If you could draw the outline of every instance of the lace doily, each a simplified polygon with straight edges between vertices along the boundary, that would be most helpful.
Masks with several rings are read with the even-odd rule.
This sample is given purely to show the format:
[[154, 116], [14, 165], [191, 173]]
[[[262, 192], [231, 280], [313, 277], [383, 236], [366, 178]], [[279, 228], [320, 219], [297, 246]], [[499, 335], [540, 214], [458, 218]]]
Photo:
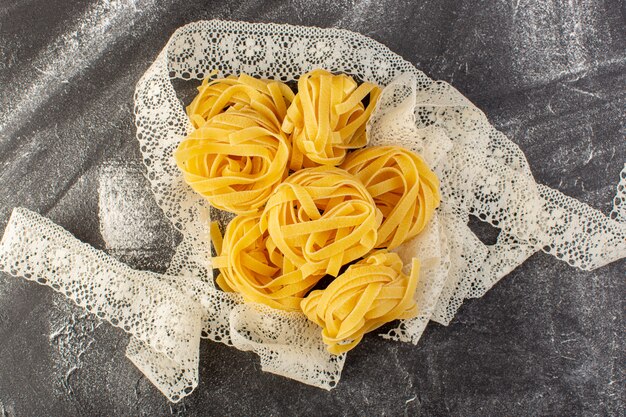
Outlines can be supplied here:
[[[245, 72], [253, 76], [291, 81], [316, 67], [342, 73], [386, 87], [367, 126], [370, 145], [398, 144], [420, 153], [441, 179], [442, 204], [431, 223], [420, 235], [396, 250], [408, 266], [412, 257], [421, 259], [420, 280], [416, 294], [420, 316], [403, 322], [382, 337], [416, 343], [430, 319], [447, 325], [466, 298], [482, 296], [487, 290], [536, 251], [543, 250], [579, 268], [591, 270], [626, 256], [626, 164], [621, 176], [610, 219], [586, 205], [535, 182], [522, 151], [487, 122], [486, 116], [450, 85], [434, 81], [382, 45], [366, 37], [343, 30], [235, 22], [211, 21], [190, 24], [177, 30], [136, 87], [135, 98], [137, 137], [156, 201], [183, 236], [165, 275], [133, 270], [81, 242], [53, 223], [25, 209], [15, 209], [0, 245], [0, 269], [52, 287], [80, 305], [131, 334], [126, 356], [173, 402], [191, 393], [198, 381], [198, 349], [200, 336], [259, 354], [264, 370], [330, 390], [338, 382], [345, 357], [328, 355], [318, 329], [301, 314], [281, 312], [263, 306], [244, 304], [238, 295], [217, 290], [212, 279], [209, 233], [210, 210], [205, 201], [185, 185], [173, 159], [173, 151], [191, 128], [171, 79], [199, 80], [216, 68], [223, 75]], [[495, 245], [484, 245], [467, 225], [471, 214], [501, 230]]]

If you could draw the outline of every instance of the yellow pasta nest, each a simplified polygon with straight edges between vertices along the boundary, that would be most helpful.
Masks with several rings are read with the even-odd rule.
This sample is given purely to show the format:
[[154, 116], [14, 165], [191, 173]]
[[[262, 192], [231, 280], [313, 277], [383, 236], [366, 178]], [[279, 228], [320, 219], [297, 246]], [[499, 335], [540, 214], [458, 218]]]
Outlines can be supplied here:
[[285, 117], [287, 109], [294, 98], [294, 92], [285, 84], [277, 81], [257, 79], [242, 73], [239, 77], [232, 76], [211, 81], [206, 77], [198, 88], [198, 93], [192, 102], [187, 108], [187, 113], [194, 128], [199, 128], [211, 118], [229, 108], [240, 109], [245, 106], [249, 106], [271, 121], [278, 131]]
[[437, 177], [420, 157], [414, 153], [401, 147], [395, 146], [372, 147], [356, 151], [348, 155], [342, 167], [363, 182], [383, 215], [383, 221], [378, 231], [378, 240], [376, 246], [392, 249], [420, 233], [432, 218], [434, 211], [440, 204], [439, 181]]
[[180, 144], [174, 155], [178, 166], [183, 173], [185, 181], [216, 208], [239, 214], [249, 214], [261, 209], [274, 189], [287, 176], [290, 145], [280, 126], [291, 98], [289, 89], [282, 83], [259, 80], [243, 75], [237, 79], [230, 78], [204, 84], [199, 88], [200, 93], [188, 108], [189, 117], [196, 128]]
[[339, 354], [350, 350], [357, 345], [366, 333], [376, 329], [388, 322], [398, 319], [414, 318], [417, 314], [417, 307], [414, 297], [418, 279], [419, 265], [417, 259], [413, 259], [412, 270], [409, 276], [402, 273], [402, 262], [397, 254], [384, 251], [379, 251], [350, 266], [325, 289], [312, 291], [302, 302], [302, 309], [307, 318], [322, 327], [322, 336], [329, 352]]
[[[373, 84], [365, 82], [359, 86], [352, 78], [346, 75], [334, 75], [324, 70], [319, 69], [302, 75], [298, 82], [298, 91], [290, 107], [282, 125], [283, 131], [291, 135], [293, 144], [293, 151], [290, 164], [292, 170], [320, 165], [337, 166], [344, 160], [347, 150], [360, 148], [366, 145], [365, 126], [380, 94], [380, 89]], [[362, 101], [369, 95], [369, 102], [366, 107]]]
[[262, 303], [274, 308], [285, 310], [300, 310], [300, 303], [305, 294], [319, 281], [322, 275], [311, 275], [304, 277], [299, 269], [281, 254], [268, 238], [268, 232], [263, 233], [259, 226], [259, 213], [251, 216], [237, 216], [228, 224], [222, 243], [218, 233], [214, 231], [212, 234], [218, 257], [213, 258], [213, 266], [219, 268], [220, 274], [215, 281], [224, 291], [235, 291], [241, 293], [246, 301]]
[[318, 274], [329, 274], [336, 277], [342, 266], [368, 253], [377, 242], [377, 230], [382, 219], [380, 212], [375, 206], [373, 200], [361, 182], [352, 175], [341, 169], [333, 167], [319, 167], [300, 170], [292, 175], [279, 185], [268, 201], [261, 217], [261, 231], [268, 231], [271, 240], [290, 262], [302, 271], [303, 276]]

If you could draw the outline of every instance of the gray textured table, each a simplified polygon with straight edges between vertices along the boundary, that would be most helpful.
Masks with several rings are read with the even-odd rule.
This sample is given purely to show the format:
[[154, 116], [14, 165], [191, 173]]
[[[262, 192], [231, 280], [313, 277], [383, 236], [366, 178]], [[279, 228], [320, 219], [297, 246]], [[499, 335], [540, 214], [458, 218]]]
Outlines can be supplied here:
[[[524, 149], [537, 179], [608, 213], [626, 151], [624, 110], [626, 103], [626, 9], [619, 1], [546, 2], [542, 0], [472, 1], [270, 1], [211, 2], [138, 0], [101, 2], [3, 0], [0, 7], [0, 231], [14, 206], [25, 206], [46, 215], [82, 239], [141, 269], [163, 270], [179, 237], [165, 220], [147, 190], [131, 115], [134, 85], [176, 28], [190, 21], [214, 18], [279, 22], [351, 29], [381, 41], [434, 78], [449, 81], [487, 113], [491, 121]], [[260, 371], [256, 356], [206, 341], [201, 344], [200, 387], [181, 403], [172, 406], [123, 355], [127, 336], [87, 315], [47, 288], [0, 274], [0, 416], [83, 415], [526, 415], [625, 415], [624, 386], [625, 262], [618, 262], [591, 273], [582, 273], [544, 254], [537, 254], [480, 299], [466, 302], [449, 328], [431, 324], [417, 347], [368, 337], [348, 358], [340, 385], [330, 393]]]

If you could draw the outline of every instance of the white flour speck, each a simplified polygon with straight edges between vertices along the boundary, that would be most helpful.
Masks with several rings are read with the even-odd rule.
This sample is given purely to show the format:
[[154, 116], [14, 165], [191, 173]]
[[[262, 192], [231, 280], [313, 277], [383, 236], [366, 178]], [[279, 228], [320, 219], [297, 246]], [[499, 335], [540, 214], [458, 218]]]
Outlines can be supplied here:
[[52, 353], [56, 377], [65, 391], [70, 395], [74, 394], [72, 387], [71, 377], [73, 373], [82, 367], [82, 355], [91, 347], [95, 340], [93, 336], [94, 332], [102, 323], [96, 316], [87, 313], [56, 293], [53, 299], [54, 306], [49, 317], [49, 326], [50, 332], [49, 336], [50, 344], [53, 348]]
[[362, 1], [357, 1], [352, 4], [350, 10], [342, 11], [341, 15], [342, 17], [336, 24], [336, 26], [348, 29], [356, 30], [360, 24], [361, 24], [367, 19], [371, 12], [372, 2], [371, 0], [364, 0]]
[[566, 77], [576, 76], [603, 65], [613, 65], [619, 61], [623, 61], [624, 57], [611, 57], [601, 62], [596, 62], [593, 52], [612, 41], [609, 31], [602, 31], [603, 23], [595, 11], [595, 7], [586, 0], [573, 4], [563, 5], [558, 2], [521, 2], [514, 0], [513, 11], [514, 26], [507, 33], [510, 38], [512, 67], [518, 71], [517, 77], [527, 84], [542, 84]]
[[144, 177], [139, 163], [123, 162], [109, 162], [101, 171], [99, 185], [99, 210], [100, 230], [102, 237], [109, 252], [120, 257], [140, 257], [175, 247], [176, 235], [154, 200], [147, 181]]
[[74, 24], [69, 26], [66, 32], [47, 46], [32, 62], [32, 71], [28, 68], [21, 69], [26, 73], [16, 79], [19, 81], [0, 87], [0, 133], [5, 137], [13, 135], [21, 126], [25, 118], [54, 96], [73, 78], [98, 59], [121, 35], [131, 29], [138, 15], [144, 10], [149, 10], [154, 6], [155, 0], [118, 0], [97, 2], [87, 9], [82, 16], [77, 17]]

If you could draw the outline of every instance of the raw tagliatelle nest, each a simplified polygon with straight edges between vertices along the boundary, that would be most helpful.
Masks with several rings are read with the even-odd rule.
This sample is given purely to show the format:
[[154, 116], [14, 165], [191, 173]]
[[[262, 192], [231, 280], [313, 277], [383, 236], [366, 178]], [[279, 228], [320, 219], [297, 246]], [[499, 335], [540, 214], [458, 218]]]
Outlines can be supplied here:
[[[391, 215], [390, 205], [375, 244], [393, 248], [405, 266], [403, 285], [410, 286], [412, 258], [420, 259], [414, 299], [397, 302], [410, 313], [414, 302], [420, 307], [416, 317], [402, 320], [382, 337], [416, 344], [429, 320], [448, 325], [465, 298], [479, 297], [533, 253], [541, 249], [581, 269], [593, 269], [626, 256], [626, 168], [622, 173], [611, 218], [534, 180], [521, 149], [490, 125], [484, 114], [447, 83], [433, 81], [384, 46], [362, 35], [340, 30], [237, 22], [211, 21], [189, 24], [177, 30], [137, 85], [135, 96], [137, 135], [155, 199], [183, 236], [166, 274], [136, 271], [79, 241], [58, 226], [26, 209], [15, 209], [0, 245], [0, 265], [5, 272], [46, 284], [131, 335], [126, 355], [171, 401], [178, 401], [198, 385], [198, 345], [201, 337], [258, 353], [263, 370], [330, 390], [338, 382], [345, 356], [329, 353], [324, 342], [331, 344], [367, 322], [352, 323], [348, 318], [329, 324], [314, 291], [304, 312], [279, 310], [260, 303], [246, 302], [240, 294], [215, 289], [210, 252], [210, 203], [184, 182], [185, 177], [196, 190], [203, 185], [191, 170], [181, 175], [173, 156], [183, 139], [208, 118], [189, 120], [171, 81], [174, 77], [193, 81], [197, 85], [217, 68], [219, 76], [245, 73], [255, 78], [290, 82], [318, 67], [383, 87], [367, 123], [365, 140], [369, 146], [400, 146], [420, 155], [440, 180], [441, 203], [427, 224], [419, 224], [420, 213], [408, 211], [401, 220]], [[290, 121], [286, 132], [279, 129], [270, 116], [259, 125], [242, 108], [236, 123], [255, 125], [260, 139], [272, 149], [262, 163], [238, 166], [215, 160], [214, 167], [253, 171], [266, 179], [255, 187], [244, 188], [246, 201], [263, 206], [287, 176], [271, 162], [284, 159], [283, 135], [295, 135], [302, 158], [288, 161], [292, 167], [342, 159], [345, 171], [371, 163], [365, 151], [348, 152], [363, 144], [359, 131], [340, 133], [347, 146], [341, 147], [318, 143], [295, 113], [286, 115]], [[397, 164], [384, 176], [375, 171], [359, 180], [375, 200], [379, 183], [403, 177], [403, 192], [415, 193], [412, 179], [403, 174], [407, 159], [389, 155]], [[470, 214], [501, 229], [496, 244], [485, 246], [467, 226]], [[274, 86], [274, 101], [260, 103], [286, 112], [294, 98]], [[216, 207], [237, 207], [241, 200], [221, 192], [211, 195]], [[369, 260], [396, 271], [399, 263], [380, 254]], [[219, 120], [214, 129], [231, 130], [233, 120]], [[397, 225], [410, 219], [418, 226], [400, 231]], [[342, 291], [331, 283], [325, 290], [330, 298]], [[357, 285], [359, 291], [374, 291], [387, 285], [381, 282], [372, 289]], [[353, 269], [369, 267], [367, 262], [354, 264]], [[322, 336], [320, 325], [328, 329]]]

